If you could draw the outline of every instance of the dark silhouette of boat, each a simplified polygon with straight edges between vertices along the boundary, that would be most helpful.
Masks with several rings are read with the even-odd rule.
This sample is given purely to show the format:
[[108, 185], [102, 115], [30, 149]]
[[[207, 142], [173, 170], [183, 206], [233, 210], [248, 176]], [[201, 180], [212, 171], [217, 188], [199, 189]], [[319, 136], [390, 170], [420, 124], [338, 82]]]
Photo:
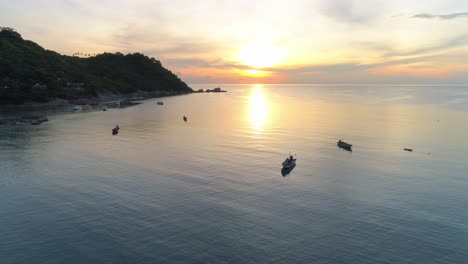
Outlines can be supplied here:
[[282, 164], [284, 170], [285, 169], [290, 169], [294, 167], [295, 167], [296, 163], [296, 160], [298, 159], [294, 158], [291, 154], [289, 157], [284, 160]]
[[337, 146], [342, 149], [349, 150], [347, 151], [352, 151], [352, 144], [347, 143], [341, 140], [341, 139], [337, 142]]
[[117, 135], [119, 132], [120, 128], [117, 124], [116, 127], [115, 126], [112, 130], [112, 135]]
[[293, 165], [288, 168], [283, 168], [281, 169], [281, 173], [283, 177], [289, 175], [295, 167], [297, 165], [294, 163]]

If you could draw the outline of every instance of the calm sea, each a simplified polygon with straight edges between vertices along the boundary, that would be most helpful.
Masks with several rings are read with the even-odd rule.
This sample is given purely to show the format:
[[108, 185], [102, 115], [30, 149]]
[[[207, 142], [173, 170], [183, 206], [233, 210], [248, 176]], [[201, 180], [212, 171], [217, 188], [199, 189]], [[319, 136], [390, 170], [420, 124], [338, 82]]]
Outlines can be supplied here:
[[[190, 95], [142, 101], [141, 105], [120, 109], [80, 113], [62, 112], [48, 113], [50, 122], [37, 126], [0, 126], [0, 263], [332, 263], [468, 263], [468, 87], [391, 86], [251, 85], [225, 85], [227, 93]], [[282, 176], [281, 163], [289, 153], [297, 155], [297, 166], [290, 174]], [[335, 142], [342, 138], [353, 145], [353, 152], [338, 149]], [[120, 135], [112, 136], [111, 129], [117, 123], [121, 128]], [[192, 88], [213, 88], [209, 84]], [[4, 110], [0, 116], [15, 114]], [[183, 122], [182, 115], [188, 115], [188, 123]], [[412, 148], [414, 152], [406, 152], [402, 148]], [[164, 101], [164, 106], [156, 105], [159, 100]]]

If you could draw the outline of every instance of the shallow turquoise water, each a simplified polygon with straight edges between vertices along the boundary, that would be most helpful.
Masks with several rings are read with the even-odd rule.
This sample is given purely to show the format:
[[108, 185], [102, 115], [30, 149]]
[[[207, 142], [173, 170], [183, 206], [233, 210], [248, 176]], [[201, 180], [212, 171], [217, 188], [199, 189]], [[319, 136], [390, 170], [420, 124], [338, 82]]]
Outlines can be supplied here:
[[[268, 85], [234, 85], [222, 87], [229, 93], [217, 94], [196, 94], [162, 99], [164, 106], [154, 104], [161, 99], [147, 100], [140, 105], [123, 109], [111, 109], [107, 112], [57, 113], [49, 115], [50, 122], [37, 126], [0, 126], [0, 263], [466, 263], [468, 256], [468, 164], [468, 87]], [[280, 173], [281, 163], [290, 152], [298, 155], [297, 167], [285, 178]], [[354, 145], [352, 153], [337, 149], [336, 142], [341, 137]], [[118, 136], [111, 136], [111, 129], [117, 122], [122, 129]], [[181, 120], [184, 114], [190, 118], [186, 124]], [[406, 147], [414, 148], [413, 152], [402, 151]], [[193, 88], [213, 88], [207, 85]]]

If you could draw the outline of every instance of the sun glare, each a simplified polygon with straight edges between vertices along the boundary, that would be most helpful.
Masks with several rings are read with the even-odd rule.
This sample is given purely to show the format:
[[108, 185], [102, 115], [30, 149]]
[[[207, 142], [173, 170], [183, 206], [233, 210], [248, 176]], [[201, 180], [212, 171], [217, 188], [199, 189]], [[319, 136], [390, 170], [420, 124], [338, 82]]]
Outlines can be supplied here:
[[251, 70], [246, 70], [244, 71], [245, 75], [256, 77], [264, 77], [268, 75], [268, 72], [254, 69], [249, 69]]
[[268, 106], [263, 94], [262, 89], [258, 87], [256, 87], [252, 90], [252, 94], [250, 95], [249, 116], [250, 122], [253, 129], [258, 132], [262, 130], [267, 119], [268, 113]]
[[261, 68], [270, 67], [276, 65], [280, 63], [285, 59], [286, 53], [285, 49], [280, 47], [264, 43], [257, 42], [246, 45], [241, 48], [239, 56], [239, 61], [248, 66], [255, 68]]

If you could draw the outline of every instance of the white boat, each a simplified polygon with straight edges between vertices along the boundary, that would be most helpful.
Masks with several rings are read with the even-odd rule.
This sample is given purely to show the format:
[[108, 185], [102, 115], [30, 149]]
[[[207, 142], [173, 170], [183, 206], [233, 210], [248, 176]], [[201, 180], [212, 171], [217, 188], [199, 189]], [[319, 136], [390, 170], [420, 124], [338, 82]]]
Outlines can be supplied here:
[[157, 104], [160, 105], [164, 105], [164, 102], [160, 101], [158, 101]]
[[83, 107], [79, 105], [75, 105], [73, 108], [73, 109], [75, 112], [78, 111], [82, 111], [83, 109]]
[[102, 108], [102, 111], [107, 111], [108, 108], [105, 104]]
[[296, 160], [298, 160], [292, 157], [294, 156], [290, 156], [290, 157], [285, 159], [282, 164], [284, 170], [285, 169], [289, 169], [293, 168], [296, 164]]

